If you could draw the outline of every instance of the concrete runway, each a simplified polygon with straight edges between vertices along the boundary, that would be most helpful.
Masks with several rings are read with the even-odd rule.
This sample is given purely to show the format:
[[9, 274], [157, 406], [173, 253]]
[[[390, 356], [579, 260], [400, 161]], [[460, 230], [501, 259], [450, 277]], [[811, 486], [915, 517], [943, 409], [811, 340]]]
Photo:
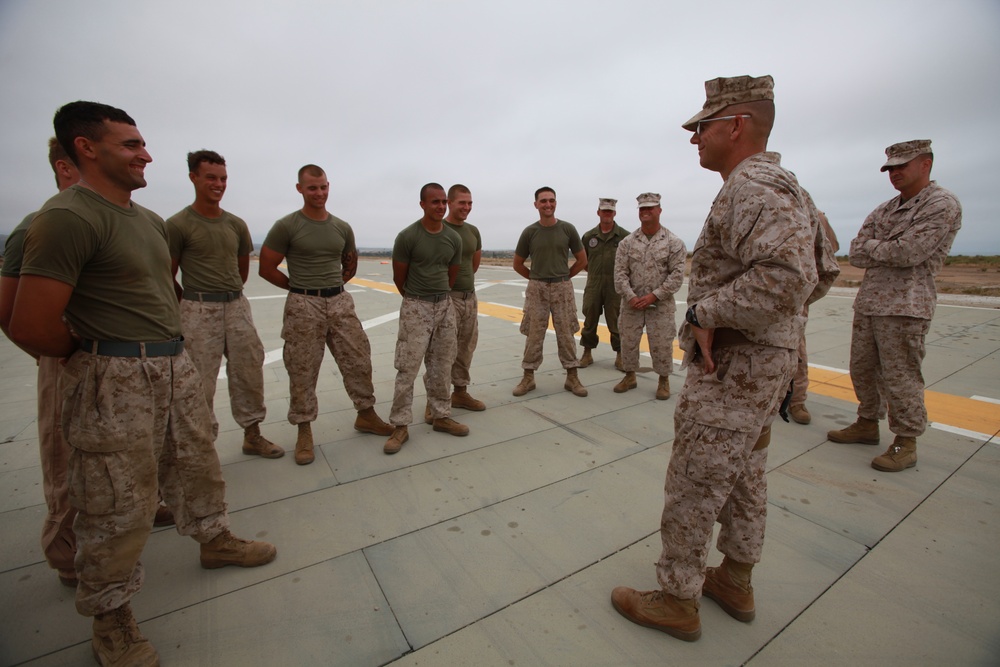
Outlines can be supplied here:
[[[201, 570], [196, 543], [167, 528], [155, 529], [144, 552], [145, 587], [132, 601], [137, 618], [166, 665], [661, 665], [996, 665], [1000, 659], [1000, 360], [1000, 309], [940, 304], [929, 335], [924, 368], [932, 426], [919, 441], [918, 467], [898, 474], [878, 473], [868, 464], [892, 439], [883, 421], [881, 447], [827, 443], [825, 433], [853, 422], [856, 406], [847, 373], [853, 293], [841, 289], [812, 306], [809, 332], [811, 425], [776, 423], [769, 456], [769, 522], [763, 562], [754, 571], [757, 619], [739, 624], [707, 599], [702, 602], [703, 637], [690, 644], [630, 623], [613, 611], [608, 596], [615, 585], [654, 589], [663, 481], [673, 437], [673, 402], [653, 400], [657, 378], [647, 366], [637, 390], [615, 395], [614, 355], [605, 343], [595, 350], [596, 364], [579, 372], [589, 398], [566, 393], [552, 338], [533, 393], [514, 398], [524, 340], [517, 328], [526, 283], [509, 268], [483, 266], [477, 275], [481, 331], [470, 391], [488, 404], [486, 412], [453, 414], [472, 429], [465, 439], [432, 432], [422, 421], [410, 427], [411, 440], [394, 457], [382, 454], [384, 438], [353, 432], [354, 412], [329, 354], [320, 375], [316, 463], [297, 467], [291, 456], [296, 430], [287, 422], [288, 382], [281, 360], [280, 333], [284, 293], [252, 275], [246, 288], [265, 349], [266, 435], [290, 451], [273, 462], [241, 454], [242, 433], [229, 414], [225, 381], [220, 381], [215, 404], [221, 431], [217, 442], [235, 534], [270, 540], [279, 547], [276, 562], [257, 569]], [[90, 620], [76, 614], [72, 595], [45, 564], [37, 543], [44, 511], [37, 449], [34, 362], [4, 338], [0, 342], [0, 532], [0, 665], [90, 665]], [[395, 373], [392, 366], [399, 304], [388, 264], [364, 260], [350, 288], [372, 344], [377, 411], [387, 419]], [[416, 382], [415, 415], [423, 410], [423, 385]], [[678, 371], [670, 380], [676, 395], [684, 379]], [[583, 277], [573, 282], [582, 300]]]

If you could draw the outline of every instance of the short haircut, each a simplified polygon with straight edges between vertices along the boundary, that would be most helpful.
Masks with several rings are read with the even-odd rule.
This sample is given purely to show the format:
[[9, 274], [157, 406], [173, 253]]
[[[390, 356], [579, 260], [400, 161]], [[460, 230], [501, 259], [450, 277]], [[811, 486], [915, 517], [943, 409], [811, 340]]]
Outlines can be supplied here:
[[57, 140], [74, 164], [79, 164], [74, 143], [76, 138], [81, 136], [93, 141], [100, 141], [106, 132], [105, 121], [120, 123], [135, 126], [135, 121], [123, 110], [100, 103], [84, 101], [75, 101], [62, 106], [54, 116], [53, 123]]
[[190, 173], [196, 173], [201, 163], [204, 162], [217, 165], [226, 166], [225, 160], [219, 153], [204, 149], [187, 153], [187, 162]]
[[447, 198], [450, 200], [454, 199], [457, 195], [462, 194], [471, 194], [470, 190], [467, 186], [460, 184], [453, 184], [448, 190], [447, 194]]
[[59, 161], [72, 162], [54, 135], [48, 142], [48, 160], [56, 179], [57, 186], [60, 185], [59, 177], [56, 168], [56, 163]]
[[538, 201], [539, 195], [542, 193], [547, 191], [552, 193], [555, 198], [557, 192], [552, 188], [547, 186], [543, 186], [535, 191], [534, 197], [535, 201]]
[[314, 164], [307, 164], [300, 168], [298, 172], [298, 179], [300, 183], [304, 175], [308, 175], [314, 177], [320, 177], [325, 176], [325, 170]]
[[444, 191], [444, 187], [437, 183], [432, 182], [426, 184], [421, 188], [420, 193], [420, 201], [426, 201], [425, 196], [427, 191], [437, 189]]
[[766, 144], [772, 130], [775, 118], [775, 106], [773, 100], [759, 100], [731, 106], [726, 109], [726, 114], [731, 115], [747, 113], [751, 115], [750, 128], [753, 135], [758, 141], [762, 141]]

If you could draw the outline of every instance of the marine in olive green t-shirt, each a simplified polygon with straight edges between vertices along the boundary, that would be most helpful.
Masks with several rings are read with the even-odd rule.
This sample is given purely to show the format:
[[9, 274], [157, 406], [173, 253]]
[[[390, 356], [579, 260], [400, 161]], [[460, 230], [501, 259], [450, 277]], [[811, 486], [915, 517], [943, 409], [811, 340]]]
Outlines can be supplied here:
[[3, 260], [3, 264], [0, 268], [0, 276], [18, 278], [23, 260], [23, 244], [25, 235], [29, 225], [37, 213], [31, 213], [24, 218], [12, 231], [5, 241]]
[[458, 291], [475, 291], [475, 277], [473, 269], [473, 258], [476, 252], [482, 251], [482, 244], [479, 230], [468, 222], [458, 225], [451, 224], [446, 218], [444, 225], [458, 234], [462, 243], [462, 253], [459, 271], [452, 289]]
[[567, 250], [574, 255], [583, 250], [582, 242], [576, 229], [571, 223], [557, 219], [556, 224], [547, 227], [536, 222], [525, 228], [518, 241], [515, 252], [520, 258], [531, 259], [530, 280], [545, 280], [569, 276], [569, 255]]
[[423, 226], [420, 220], [403, 229], [397, 236], [393, 248], [392, 261], [409, 265], [403, 296], [426, 296], [437, 295], [449, 292], [448, 270], [449, 266], [459, 265], [461, 261], [463, 244], [460, 236], [446, 224], [439, 233], [431, 234]]
[[254, 248], [247, 225], [242, 219], [226, 211], [218, 218], [208, 218], [198, 213], [189, 205], [166, 221], [171, 259], [179, 260], [183, 289], [199, 292], [222, 292], [243, 290], [243, 281], [239, 273], [238, 258], [249, 255]]
[[315, 221], [297, 211], [277, 221], [269, 232], [264, 242], [266, 247], [284, 256], [287, 262], [290, 287], [298, 289], [321, 289], [343, 286], [342, 257], [357, 250], [353, 231], [350, 224], [330, 214], [325, 221]]
[[33, 219], [26, 234], [21, 275], [40, 275], [74, 286], [65, 313], [66, 319], [80, 336], [86, 339], [140, 342], [162, 341], [178, 337], [181, 333], [178, 302], [173, 287], [165, 223], [157, 214], [132, 202], [128, 208], [119, 207], [83, 186], [74, 185], [51, 198]]

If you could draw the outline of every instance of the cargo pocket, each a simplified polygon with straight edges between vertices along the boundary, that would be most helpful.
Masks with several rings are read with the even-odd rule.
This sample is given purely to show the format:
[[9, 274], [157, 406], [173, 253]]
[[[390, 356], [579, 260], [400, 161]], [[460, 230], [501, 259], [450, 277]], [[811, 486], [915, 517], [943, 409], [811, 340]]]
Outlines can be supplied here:
[[755, 411], [714, 404], [705, 404], [695, 409], [684, 417], [687, 422], [683, 436], [688, 445], [682, 468], [686, 477], [696, 483], [709, 486], [731, 486], [735, 481], [747, 452], [747, 439], [758, 429]]
[[86, 451], [75, 448], [71, 450], [68, 465], [68, 492], [70, 504], [79, 511], [91, 515], [128, 514], [135, 506], [135, 483], [132, 467], [131, 456], [125, 451], [103, 453]]
[[68, 363], [62, 378], [63, 400], [63, 427], [65, 438], [71, 447], [68, 467], [69, 499], [72, 506], [85, 513], [96, 515], [126, 513], [135, 506], [135, 481], [132, 445], [136, 440], [149, 440], [152, 416], [143, 401], [144, 392], [127, 389], [114, 367], [119, 361], [102, 359], [85, 353], [78, 353]]

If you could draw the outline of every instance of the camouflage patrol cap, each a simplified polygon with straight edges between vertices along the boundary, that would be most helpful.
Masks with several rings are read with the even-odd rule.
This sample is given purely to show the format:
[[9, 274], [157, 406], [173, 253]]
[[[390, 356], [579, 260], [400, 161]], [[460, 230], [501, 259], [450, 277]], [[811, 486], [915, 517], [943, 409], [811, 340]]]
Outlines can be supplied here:
[[660, 194], [656, 193], [644, 193], [637, 196], [638, 208], [652, 207], [656, 207], [660, 206], [661, 198]]
[[616, 206], [617, 200], [610, 198], [599, 198], [599, 204], [598, 209], [599, 211], [603, 210], [616, 211]]
[[705, 82], [706, 100], [702, 110], [681, 126], [688, 131], [694, 131], [698, 122], [707, 118], [732, 105], [764, 100], [773, 100], [773, 78], [769, 75], [754, 77], [745, 75], [734, 77], [722, 77], [711, 80]]
[[888, 159], [885, 164], [881, 167], [880, 171], [885, 172], [889, 167], [905, 164], [919, 156], [925, 154], [932, 154], [931, 145], [931, 140], [912, 140], [895, 144], [885, 149], [885, 153]]

